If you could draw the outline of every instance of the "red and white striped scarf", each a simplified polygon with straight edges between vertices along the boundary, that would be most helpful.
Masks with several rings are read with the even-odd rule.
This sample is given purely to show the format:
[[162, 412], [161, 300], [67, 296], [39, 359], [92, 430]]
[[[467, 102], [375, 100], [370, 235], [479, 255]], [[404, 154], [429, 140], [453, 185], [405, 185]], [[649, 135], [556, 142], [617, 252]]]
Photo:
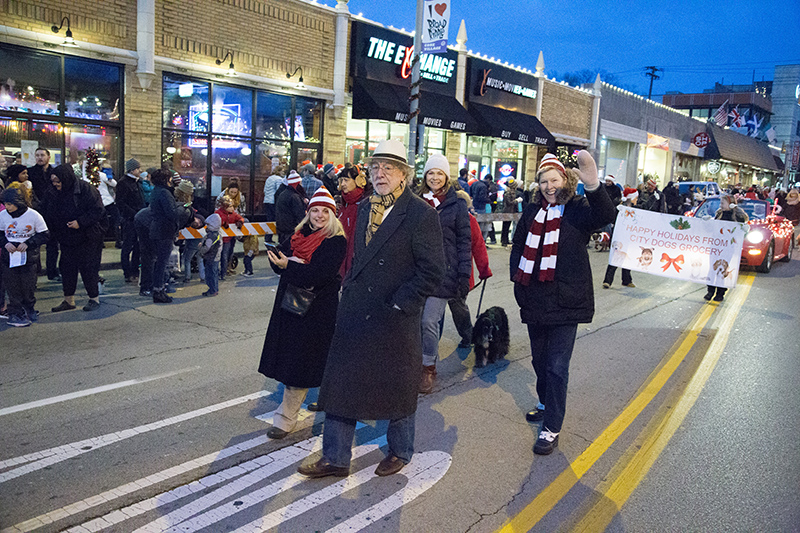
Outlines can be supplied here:
[[520, 260], [516, 281], [525, 286], [529, 285], [540, 245], [542, 250], [541, 260], [539, 266], [538, 281], [551, 281], [555, 280], [555, 274], [561, 218], [563, 214], [564, 205], [552, 205], [548, 203], [538, 211], [528, 232], [522, 256]]

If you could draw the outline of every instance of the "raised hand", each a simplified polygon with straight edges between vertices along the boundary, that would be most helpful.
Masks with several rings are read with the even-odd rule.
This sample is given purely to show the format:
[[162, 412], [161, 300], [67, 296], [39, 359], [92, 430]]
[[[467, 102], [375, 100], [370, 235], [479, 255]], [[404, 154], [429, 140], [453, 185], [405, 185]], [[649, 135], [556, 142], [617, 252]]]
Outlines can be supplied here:
[[598, 174], [596, 164], [590, 153], [582, 149], [577, 155], [578, 168], [576, 171], [580, 179], [588, 189], [594, 189], [599, 183]]

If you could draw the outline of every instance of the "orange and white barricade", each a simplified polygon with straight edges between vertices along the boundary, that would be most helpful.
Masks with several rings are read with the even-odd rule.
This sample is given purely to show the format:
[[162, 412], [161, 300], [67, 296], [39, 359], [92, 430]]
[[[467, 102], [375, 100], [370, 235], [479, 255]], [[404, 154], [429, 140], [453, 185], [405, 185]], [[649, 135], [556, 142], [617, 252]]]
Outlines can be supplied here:
[[[220, 228], [221, 237], [237, 237], [253, 235], [276, 235], [277, 233], [275, 222], [263, 222], [261, 223], [245, 223], [240, 230], [235, 225], [228, 228]], [[185, 228], [179, 231], [179, 239], [201, 239], [206, 235], [205, 228], [199, 229], [189, 228]]]

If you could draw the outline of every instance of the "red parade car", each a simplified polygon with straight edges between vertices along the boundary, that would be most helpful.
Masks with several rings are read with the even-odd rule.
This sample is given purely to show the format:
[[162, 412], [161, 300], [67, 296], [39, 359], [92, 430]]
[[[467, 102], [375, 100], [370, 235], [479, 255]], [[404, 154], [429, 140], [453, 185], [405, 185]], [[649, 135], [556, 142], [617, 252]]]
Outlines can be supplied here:
[[[791, 260], [794, 246], [793, 237], [793, 224], [787, 219], [774, 213], [774, 209], [768, 202], [760, 200], [740, 200], [737, 205], [745, 211], [749, 218], [750, 231], [746, 235], [742, 250], [741, 265], [754, 266], [758, 272], [769, 273], [774, 261], [778, 260], [787, 262]], [[692, 216], [699, 218], [707, 216], [713, 217], [719, 208], [720, 198], [709, 198], [700, 204]]]

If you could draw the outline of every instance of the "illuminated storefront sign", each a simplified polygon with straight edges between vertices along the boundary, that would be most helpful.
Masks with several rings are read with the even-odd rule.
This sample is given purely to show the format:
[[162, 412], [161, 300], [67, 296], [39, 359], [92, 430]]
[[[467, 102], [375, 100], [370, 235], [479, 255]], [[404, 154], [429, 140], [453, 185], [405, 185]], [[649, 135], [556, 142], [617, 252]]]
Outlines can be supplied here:
[[[366, 56], [371, 59], [379, 60], [401, 66], [400, 73], [402, 78], [407, 79], [411, 74], [411, 61], [413, 57], [413, 46], [405, 46], [373, 36], [369, 38], [369, 46]], [[448, 83], [455, 70], [457, 60], [433, 54], [420, 54], [420, 73], [422, 78], [442, 83]]]
[[492, 88], [528, 98], [536, 98], [537, 94], [536, 89], [524, 86], [511, 82], [498, 79], [489, 75], [493, 69], [482, 69], [482, 82], [478, 91], [480, 96], [485, 96], [487, 88]]

